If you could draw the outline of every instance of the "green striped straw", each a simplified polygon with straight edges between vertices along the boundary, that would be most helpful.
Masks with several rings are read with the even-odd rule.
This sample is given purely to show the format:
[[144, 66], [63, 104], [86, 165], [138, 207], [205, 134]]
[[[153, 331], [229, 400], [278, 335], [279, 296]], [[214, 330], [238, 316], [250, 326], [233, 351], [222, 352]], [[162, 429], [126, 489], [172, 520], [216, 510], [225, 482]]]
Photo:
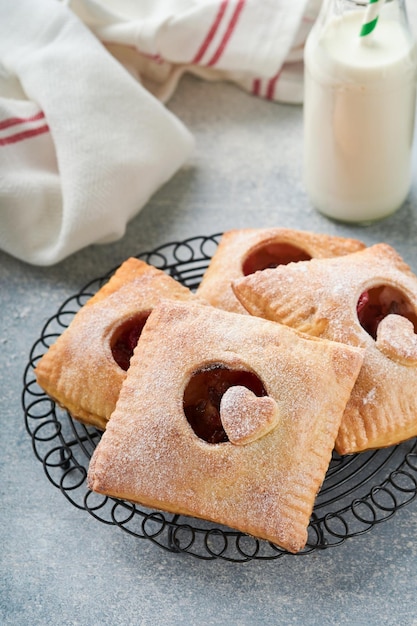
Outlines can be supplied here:
[[360, 37], [365, 37], [371, 34], [374, 30], [377, 24], [381, 8], [385, 0], [369, 0], [366, 12], [365, 17], [360, 33]]

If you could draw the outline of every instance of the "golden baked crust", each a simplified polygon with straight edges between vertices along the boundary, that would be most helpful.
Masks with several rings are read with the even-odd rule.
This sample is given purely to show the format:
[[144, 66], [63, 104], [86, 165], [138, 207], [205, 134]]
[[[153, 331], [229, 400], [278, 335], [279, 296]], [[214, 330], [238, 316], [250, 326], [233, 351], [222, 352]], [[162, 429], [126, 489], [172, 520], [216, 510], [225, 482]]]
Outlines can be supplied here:
[[67, 409], [74, 417], [83, 422], [104, 429], [113, 410], [126, 372], [116, 363], [112, 350], [112, 339], [123, 324], [142, 315], [144, 320], [161, 297], [187, 300], [195, 297], [189, 290], [163, 272], [136, 258], [130, 258], [124, 262], [110, 279], [77, 313], [69, 326], [37, 364], [35, 371], [38, 384], [60, 405]]
[[[133, 357], [114, 412], [105, 432], [93, 455], [88, 474], [88, 485], [94, 491], [171, 512], [207, 519], [268, 540], [292, 552], [301, 550], [307, 541], [307, 530], [315, 498], [327, 470], [341, 417], [362, 362], [362, 351], [344, 345], [308, 337], [286, 327], [247, 315], [243, 316], [193, 302], [186, 303], [162, 301], [151, 313]], [[238, 440], [212, 444], [197, 436], [185, 415], [184, 394], [190, 379], [198, 372], [219, 366], [253, 372], [262, 382], [269, 396], [255, 399], [259, 404], [254, 413], [255, 428], [248, 428], [249, 413], [246, 394], [231, 387], [222, 399], [228, 422], [227, 427]], [[247, 420], [241, 429], [240, 420]]]
[[216, 307], [235, 312], [247, 313], [235, 296], [231, 287], [231, 282], [244, 276], [247, 272], [260, 265], [262, 269], [271, 263], [278, 264], [314, 258], [339, 256], [354, 252], [364, 248], [365, 244], [357, 240], [297, 230], [282, 228], [270, 228], [266, 229], [242, 229], [230, 230], [224, 234], [197, 291], [200, 297]]
[[[385, 447], [417, 435], [417, 350], [415, 330], [417, 326], [417, 278], [396, 251], [386, 244], [379, 244], [345, 257], [309, 261], [269, 270], [235, 281], [234, 288], [237, 297], [251, 314], [285, 324], [311, 335], [365, 348], [364, 363], [345, 411], [336, 441], [336, 450], [342, 454], [358, 452], [370, 448]], [[377, 328], [376, 337], [371, 336], [359, 321], [358, 308], [361, 295], [371, 292], [381, 290], [380, 298], [388, 299], [388, 313]]]

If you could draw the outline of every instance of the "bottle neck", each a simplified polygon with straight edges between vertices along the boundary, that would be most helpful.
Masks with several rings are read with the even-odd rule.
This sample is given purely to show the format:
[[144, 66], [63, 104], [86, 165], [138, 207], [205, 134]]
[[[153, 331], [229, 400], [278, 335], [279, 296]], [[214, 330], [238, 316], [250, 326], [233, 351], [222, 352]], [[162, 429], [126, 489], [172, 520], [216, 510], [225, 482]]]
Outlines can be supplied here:
[[[366, 21], [376, 18], [377, 21], [374, 27], [374, 31], [378, 26], [378, 22], [388, 20], [398, 22], [407, 30], [411, 33], [407, 13], [405, 0], [380, 0], [371, 4], [368, 0], [324, 0], [316, 23], [316, 28], [321, 30], [332, 19], [336, 17], [341, 19], [345, 16], [349, 17], [355, 14], [360, 25], [366, 24]], [[372, 31], [366, 36], [372, 37]], [[358, 36], [360, 36], [360, 28]]]

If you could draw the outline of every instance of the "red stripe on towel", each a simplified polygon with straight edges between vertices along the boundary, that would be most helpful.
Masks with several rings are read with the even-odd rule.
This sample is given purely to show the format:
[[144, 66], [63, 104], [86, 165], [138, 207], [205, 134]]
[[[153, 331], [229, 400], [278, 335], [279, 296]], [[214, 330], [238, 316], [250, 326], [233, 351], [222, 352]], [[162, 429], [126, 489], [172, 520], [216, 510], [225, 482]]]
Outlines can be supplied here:
[[275, 76], [271, 78], [268, 84], [266, 94], [266, 99], [273, 100], [274, 99], [275, 91], [276, 84], [280, 77], [282, 72], [282, 68]]
[[234, 30], [240, 15], [245, 3], [245, 0], [238, 0], [237, 4], [228, 26], [226, 31], [223, 37], [217, 50], [213, 56], [207, 64], [208, 67], [215, 65], [215, 64], [223, 53], [232, 34]]
[[219, 8], [212, 25], [209, 31], [200, 48], [191, 63], [198, 63], [202, 58], [214, 37], [225, 13], [227, 5], [229, 0], [223, 0], [219, 6]]
[[0, 131], [14, 125], [30, 122], [39, 120], [44, 118], [44, 114], [42, 111], [37, 114], [30, 117], [24, 118], [20, 118], [16, 117], [14, 118], [10, 118], [0, 121]]
[[17, 133], [4, 138], [0, 138], [0, 146], [16, 143], [18, 142], [35, 136], [49, 131], [49, 125], [45, 125], [40, 127], [33, 129], [28, 130]]
[[260, 92], [261, 84], [261, 80], [258, 78], [257, 78], [253, 80], [252, 89], [252, 94], [258, 96]]

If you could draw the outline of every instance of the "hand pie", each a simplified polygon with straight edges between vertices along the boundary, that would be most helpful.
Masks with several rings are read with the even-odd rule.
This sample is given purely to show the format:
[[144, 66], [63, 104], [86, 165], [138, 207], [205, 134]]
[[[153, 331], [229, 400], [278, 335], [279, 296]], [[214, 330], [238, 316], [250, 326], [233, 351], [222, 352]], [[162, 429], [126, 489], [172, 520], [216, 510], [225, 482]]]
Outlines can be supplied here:
[[232, 281], [266, 268], [310, 259], [343, 255], [363, 249], [365, 245], [358, 240], [282, 228], [272, 228], [268, 229], [245, 229], [228, 231], [223, 236], [197, 291], [197, 295], [214, 306], [233, 312], [247, 313], [234, 295], [231, 285]]
[[175, 513], [207, 519], [271, 541], [293, 553], [304, 547], [314, 502], [327, 470], [341, 417], [362, 362], [362, 350], [305, 336], [286, 327], [247, 315], [243, 316], [193, 302], [163, 301], [153, 309], [134, 354], [114, 412], [92, 458], [88, 474], [88, 487], [97, 492]]
[[366, 449], [389, 446], [417, 435], [417, 287], [417, 278], [397, 253], [387, 244], [378, 244], [364, 250], [344, 257], [309, 261], [265, 271], [241, 279], [234, 284], [235, 293], [250, 313], [285, 324], [311, 335], [365, 348], [364, 363], [345, 411], [336, 441], [336, 450], [341, 454], [358, 452]]
[[195, 297], [189, 290], [162, 271], [138, 259], [130, 258], [122, 264], [112, 277], [77, 313], [69, 326], [37, 364], [35, 371], [38, 384], [55, 400], [80, 421], [104, 429], [113, 410], [134, 348], [148, 316], [155, 304], [162, 298], [188, 300]]

